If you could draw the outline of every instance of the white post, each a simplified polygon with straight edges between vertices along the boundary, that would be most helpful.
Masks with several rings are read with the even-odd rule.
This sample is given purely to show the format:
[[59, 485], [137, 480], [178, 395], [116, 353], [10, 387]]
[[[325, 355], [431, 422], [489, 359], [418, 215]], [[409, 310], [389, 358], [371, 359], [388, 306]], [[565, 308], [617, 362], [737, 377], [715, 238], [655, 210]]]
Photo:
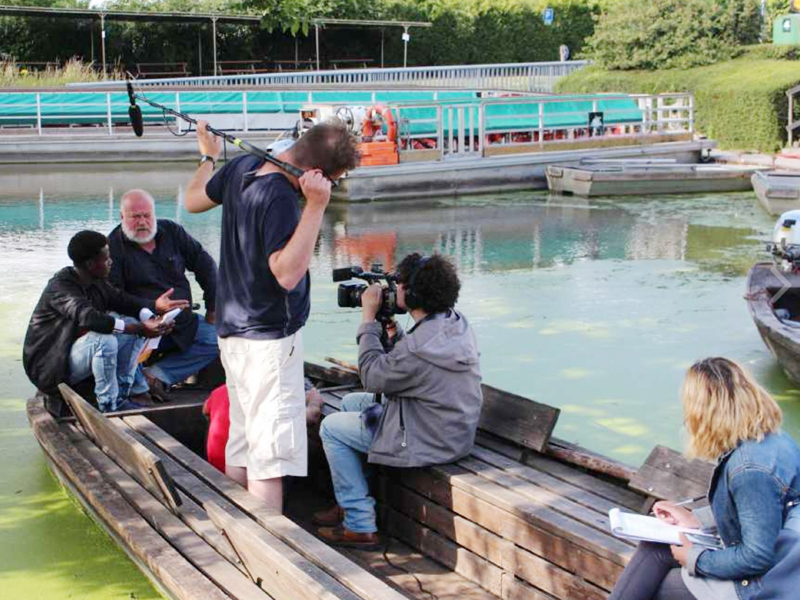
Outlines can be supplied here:
[[381, 68], [384, 68], [384, 51], [385, 35], [385, 31], [382, 27], [381, 30]]
[[218, 73], [217, 56], [217, 42], [216, 27], [217, 17], [211, 17], [212, 24], [213, 46], [213, 73], [216, 78]]
[[320, 69], [320, 59], [319, 36], [319, 24], [315, 24], [315, 33], [316, 55], [316, 63], [317, 71], [321, 70]]
[[37, 118], [37, 125], [38, 133], [41, 137], [42, 133], [42, 126], [41, 103], [41, 96], [38, 91], [36, 94]]
[[406, 68], [407, 66], [407, 57], [408, 43], [410, 39], [408, 32], [408, 26], [404, 26], [403, 40], [404, 44], [404, 52], [403, 67]]
[[247, 92], [243, 90], [243, 117], [244, 115], [243, 131], [246, 132], [248, 131], [248, 115], [247, 96]]
[[106, 79], [107, 72], [106, 69], [106, 57], [105, 42], [106, 34], [104, 26], [105, 18], [105, 14], [101, 12], [100, 14], [101, 24], [101, 43], [102, 65], [103, 79]]
[[107, 105], [107, 117], [108, 133], [110, 136], [113, 135], [112, 115], [111, 100], [111, 95], [109, 91], [106, 95]]
[[[180, 101], [179, 92], [175, 91], [175, 104], [177, 112], [181, 112], [181, 108]], [[176, 117], [176, 121], [178, 133], [182, 133], [182, 120]]]

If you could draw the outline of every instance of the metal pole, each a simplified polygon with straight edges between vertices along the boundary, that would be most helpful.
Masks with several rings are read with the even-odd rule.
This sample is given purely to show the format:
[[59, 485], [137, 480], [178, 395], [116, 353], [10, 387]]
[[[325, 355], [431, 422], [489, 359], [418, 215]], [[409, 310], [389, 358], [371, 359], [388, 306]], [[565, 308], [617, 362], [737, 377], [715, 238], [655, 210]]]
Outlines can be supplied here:
[[299, 71], [299, 51], [298, 38], [296, 34], [295, 34], [294, 38], [295, 58], [295, 69]]
[[211, 17], [212, 24], [213, 46], [213, 73], [216, 78], [218, 70], [217, 65], [217, 48], [216, 27], [217, 17]]
[[403, 43], [404, 41], [404, 52], [403, 67], [406, 68], [407, 66], [407, 59], [408, 41], [409, 37], [408, 32], [408, 26], [404, 26]]
[[101, 25], [101, 45], [102, 61], [102, 65], [103, 79], [106, 79], [106, 59], [105, 40], [106, 34], [104, 24], [105, 17], [104, 13], [100, 13]]
[[202, 40], [201, 42], [202, 36], [202, 23], [198, 31], [198, 76], [202, 76]]
[[382, 27], [381, 32], [381, 68], [384, 68], [384, 49], [385, 35], [385, 31]]
[[319, 26], [317, 23], [315, 26], [316, 54], [316, 65], [318, 72], [320, 69], [320, 60], [319, 37]]

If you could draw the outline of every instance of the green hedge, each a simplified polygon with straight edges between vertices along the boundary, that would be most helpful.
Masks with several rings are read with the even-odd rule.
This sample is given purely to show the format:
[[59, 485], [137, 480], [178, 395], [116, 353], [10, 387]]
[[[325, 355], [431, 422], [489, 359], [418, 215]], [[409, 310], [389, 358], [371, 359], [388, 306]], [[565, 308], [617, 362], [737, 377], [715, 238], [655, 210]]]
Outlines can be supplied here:
[[654, 71], [606, 71], [594, 66], [583, 69], [559, 81], [556, 90], [562, 93], [589, 93], [606, 92], [639, 93], [693, 92], [695, 97], [696, 130], [717, 141], [721, 148], [773, 152], [784, 146], [786, 139], [785, 129], [787, 110], [786, 90], [800, 82], [800, 70], [795, 62], [788, 60], [774, 60], [759, 58], [763, 50], [755, 49], [739, 58], [713, 65], [682, 70], [678, 69]]

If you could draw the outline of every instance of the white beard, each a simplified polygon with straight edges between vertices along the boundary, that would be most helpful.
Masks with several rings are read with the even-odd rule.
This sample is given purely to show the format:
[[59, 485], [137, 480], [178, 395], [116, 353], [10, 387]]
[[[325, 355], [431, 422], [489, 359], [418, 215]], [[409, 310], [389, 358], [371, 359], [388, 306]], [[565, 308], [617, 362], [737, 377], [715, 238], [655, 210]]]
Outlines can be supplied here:
[[148, 234], [142, 235], [137, 235], [136, 232], [130, 229], [121, 220], [121, 227], [125, 237], [134, 242], [140, 244], [146, 244], [152, 241], [155, 237], [157, 233], [157, 221], [154, 220], [153, 228]]

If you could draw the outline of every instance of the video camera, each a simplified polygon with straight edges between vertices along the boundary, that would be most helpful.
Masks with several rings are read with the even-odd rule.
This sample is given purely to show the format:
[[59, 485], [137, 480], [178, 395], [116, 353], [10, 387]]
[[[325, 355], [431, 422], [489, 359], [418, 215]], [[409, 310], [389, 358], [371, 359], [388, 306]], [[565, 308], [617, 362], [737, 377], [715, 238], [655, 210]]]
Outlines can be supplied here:
[[[376, 318], [383, 323], [387, 322], [396, 314], [403, 314], [407, 312], [397, 305], [397, 276], [393, 273], [384, 273], [382, 264], [376, 263], [371, 266], [371, 271], [364, 271], [361, 267], [352, 266], [336, 269], [332, 272], [333, 282], [339, 282], [346, 281], [346, 283], [340, 283], [337, 294], [339, 307], [348, 308], [362, 307], [362, 296], [369, 284], [385, 281], [387, 286], [382, 286], [382, 302]], [[367, 282], [349, 281], [351, 279], [361, 279]]]

